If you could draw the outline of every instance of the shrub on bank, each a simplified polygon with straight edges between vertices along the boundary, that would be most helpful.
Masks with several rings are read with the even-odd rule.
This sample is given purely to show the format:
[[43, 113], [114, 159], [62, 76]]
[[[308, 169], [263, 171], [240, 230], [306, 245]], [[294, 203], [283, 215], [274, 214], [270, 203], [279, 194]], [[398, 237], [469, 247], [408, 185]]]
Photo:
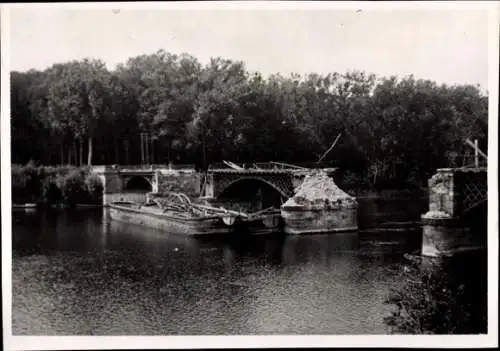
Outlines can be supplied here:
[[12, 165], [12, 181], [11, 185], [12, 189], [12, 197], [14, 202], [19, 199], [23, 203], [33, 202], [37, 202], [37, 201], [41, 194], [41, 186], [40, 177], [36, 166], [31, 162], [24, 166]]
[[100, 178], [93, 174], [87, 173], [85, 180], [86, 189], [88, 194], [88, 203], [94, 204], [98, 204], [102, 203], [103, 186], [102, 182]]
[[401, 334], [474, 334], [486, 332], [486, 289], [482, 258], [470, 257], [445, 258], [439, 262], [410, 257], [410, 262], [399, 270], [399, 285], [392, 289], [391, 293], [386, 302], [395, 306], [397, 310], [390, 316], [385, 318], [385, 323], [391, 328], [392, 333]]
[[87, 167], [61, 166], [37, 166], [31, 162], [26, 165], [12, 165], [12, 203], [21, 203], [34, 202], [49, 205], [56, 205], [63, 204], [69, 206], [73, 206], [77, 204], [100, 204], [102, 197], [102, 185], [99, 178], [91, 174]]
[[86, 203], [87, 197], [87, 193], [85, 183], [85, 175], [82, 171], [77, 169], [70, 172], [65, 176], [61, 177], [60, 181], [59, 186], [62, 191], [62, 195], [64, 203], [69, 206], [72, 207], [79, 203]]
[[27, 177], [23, 170], [18, 165], [12, 165], [11, 174], [12, 201], [15, 203], [18, 202], [29, 202], [27, 195], [26, 185], [27, 183]]

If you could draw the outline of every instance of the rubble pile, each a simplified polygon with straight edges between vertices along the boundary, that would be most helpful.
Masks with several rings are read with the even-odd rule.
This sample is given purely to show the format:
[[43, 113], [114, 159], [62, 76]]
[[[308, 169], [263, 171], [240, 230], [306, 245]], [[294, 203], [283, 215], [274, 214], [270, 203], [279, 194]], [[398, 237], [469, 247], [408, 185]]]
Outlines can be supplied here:
[[355, 198], [341, 190], [327, 174], [321, 170], [313, 174], [306, 175], [302, 183], [295, 190], [295, 195], [286, 202], [283, 206], [294, 206], [317, 207], [328, 209], [353, 208], [357, 207], [357, 202]]

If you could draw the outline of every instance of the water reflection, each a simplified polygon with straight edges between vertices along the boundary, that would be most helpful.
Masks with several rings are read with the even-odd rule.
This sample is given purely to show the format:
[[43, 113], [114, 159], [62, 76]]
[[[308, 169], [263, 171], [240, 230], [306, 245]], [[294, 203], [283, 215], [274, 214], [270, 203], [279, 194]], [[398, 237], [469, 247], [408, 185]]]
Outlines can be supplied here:
[[367, 198], [359, 198], [358, 201], [359, 204], [357, 213], [358, 217], [358, 225], [360, 229], [372, 228], [376, 228], [387, 223], [396, 222], [415, 221], [419, 221], [421, 214], [427, 212], [428, 202], [427, 198], [416, 197], [414, 196], [408, 199], [387, 199], [377, 198], [373, 199]]
[[417, 236], [409, 231], [368, 232], [305, 236], [243, 236], [194, 238], [171, 235], [160, 231], [108, 220], [100, 211], [87, 210], [71, 212], [26, 214], [13, 212], [13, 333], [28, 335], [132, 335], [305, 333], [310, 334], [370, 334], [388, 332], [382, 320], [390, 308], [383, 303], [390, 288], [399, 283], [390, 268], [401, 264], [402, 255], [418, 248], [419, 242], [409, 238]]

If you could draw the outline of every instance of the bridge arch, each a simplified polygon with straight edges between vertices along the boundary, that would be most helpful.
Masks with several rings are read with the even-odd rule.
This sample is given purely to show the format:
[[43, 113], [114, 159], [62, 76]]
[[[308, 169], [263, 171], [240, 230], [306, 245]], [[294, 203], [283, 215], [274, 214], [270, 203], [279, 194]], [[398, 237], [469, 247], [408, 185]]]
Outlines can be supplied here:
[[245, 177], [232, 181], [222, 188], [221, 189], [216, 199], [230, 207], [234, 205], [241, 210], [252, 211], [256, 211], [272, 207], [278, 208], [288, 199], [289, 195], [273, 183], [265, 179], [249, 176], [251, 177]]
[[277, 186], [274, 183], [260, 177], [250, 176], [245, 177], [239, 178], [235, 180], [230, 182], [221, 189], [220, 190], [218, 197], [221, 197], [227, 194], [228, 190], [235, 186], [250, 182], [259, 183], [263, 184], [273, 189], [283, 197], [283, 198], [287, 199], [291, 196]]
[[128, 178], [126, 179], [124, 183], [124, 189], [128, 191], [147, 192], [151, 192], [153, 188], [153, 185], [150, 179], [147, 177], [139, 175], [135, 175]]

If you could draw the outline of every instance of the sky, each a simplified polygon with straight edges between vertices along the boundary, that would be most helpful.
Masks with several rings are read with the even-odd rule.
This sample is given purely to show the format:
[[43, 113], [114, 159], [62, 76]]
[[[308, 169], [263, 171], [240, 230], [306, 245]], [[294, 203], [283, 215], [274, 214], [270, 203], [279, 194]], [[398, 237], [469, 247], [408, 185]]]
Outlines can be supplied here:
[[26, 7], [11, 9], [10, 18], [11, 70], [45, 69], [55, 63], [88, 57], [101, 59], [111, 68], [133, 56], [153, 53], [161, 49], [174, 54], [189, 53], [205, 64], [211, 56], [243, 61], [249, 71], [259, 71], [265, 75], [278, 72], [286, 75], [292, 72], [303, 74], [312, 73], [345, 72], [351, 70], [361, 70], [383, 76], [405, 76], [411, 74], [418, 78], [430, 79], [439, 83], [456, 84], [480, 84], [483, 89], [488, 86], [488, 15], [486, 11], [442, 10], [400, 10], [390, 11], [362, 10], [236, 10], [138, 10], [123, 8], [118, 12], [111, 9], [46, 9]]

